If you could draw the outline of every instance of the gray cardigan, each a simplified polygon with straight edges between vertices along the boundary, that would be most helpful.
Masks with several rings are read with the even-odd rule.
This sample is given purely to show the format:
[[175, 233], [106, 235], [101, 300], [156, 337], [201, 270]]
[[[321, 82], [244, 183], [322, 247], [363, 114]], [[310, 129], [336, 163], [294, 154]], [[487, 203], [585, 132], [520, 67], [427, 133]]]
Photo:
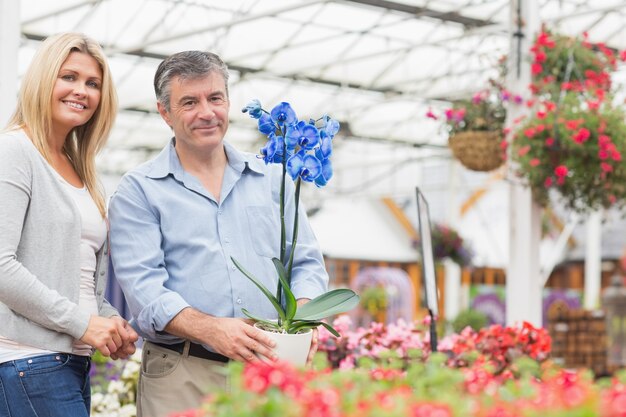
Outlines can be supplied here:
[[[71, 352], [73, 341], [82, 337], [87, 328], [90, 316], [78, 309], [80, 273], [80, 255], [81, 219], [80, 214], [71, 197], [58, 180], [53, 170], [22, 130], [0, 134], [0, 335], [21, 343], [48, 350], [63, 352]], [[100, 315], [106, 318], [119, 313], [104, 299], [108, 264], [108, 250], [106, 242], [97, 254], [96, 279], [96, 295]]]

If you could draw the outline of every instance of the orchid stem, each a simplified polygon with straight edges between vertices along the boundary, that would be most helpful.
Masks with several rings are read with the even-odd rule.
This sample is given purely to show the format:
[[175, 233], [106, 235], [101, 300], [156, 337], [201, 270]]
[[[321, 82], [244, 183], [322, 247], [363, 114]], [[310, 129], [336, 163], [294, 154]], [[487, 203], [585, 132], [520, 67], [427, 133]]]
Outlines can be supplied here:
[[299, 176], [296, 182], [295, 195], [295, 211], [293, 231], [291, 247], [291, 250], [289, 258], [289, 262], [287, 270], [287, 282], [291, 285], [292, 270], [295, 250], [297, 241], [299, 221], [299, 199], [301, 184], [302, 180], [300, 176]]
[[[280, 210], [281, 232], [280, 262], [284, 265], [286, 253], [286, 239], [285, 216], [285, 195], [286, 173], [286, 165], [287, 147], [285, 139], [285, 127], [281, 125], [280, 130], [283, 138], [282, 145], [283, 149], [282, 166], [282, 178], [280, 194]], [[279, 303], [282, 304], [282, 284], [278, 281], [276, 297]]]

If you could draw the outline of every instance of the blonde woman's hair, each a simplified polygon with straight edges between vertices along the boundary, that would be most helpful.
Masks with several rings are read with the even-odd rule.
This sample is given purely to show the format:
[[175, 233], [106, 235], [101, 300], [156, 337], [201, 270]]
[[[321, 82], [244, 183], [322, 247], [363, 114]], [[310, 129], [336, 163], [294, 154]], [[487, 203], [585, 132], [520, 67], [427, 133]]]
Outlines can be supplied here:
[[94, 58], [98, 63], [102, 72], [101, 97], [96, 111], [86, 124], [74, 128], [69, 132], [64, 145], [64, 150], [80, 178], [85, 184], [101, 213], [105, 218], [105, 204], [104, 193], [97, 179], [95, 156], [105, 146], [117, 112], [117, 97], [108, 65], [103, 51], [97, 42], [79, 33], [64, 33], [48, 37], [39, 48], [22, 80], [16, 109], [8, 124], [8, 129], [26, 128], [33, 143], [46, 160], [50, 163], [50, 149], [48, 139], [52, 131], [52, 92], [61, 67], [71, 52], [85, 53]]

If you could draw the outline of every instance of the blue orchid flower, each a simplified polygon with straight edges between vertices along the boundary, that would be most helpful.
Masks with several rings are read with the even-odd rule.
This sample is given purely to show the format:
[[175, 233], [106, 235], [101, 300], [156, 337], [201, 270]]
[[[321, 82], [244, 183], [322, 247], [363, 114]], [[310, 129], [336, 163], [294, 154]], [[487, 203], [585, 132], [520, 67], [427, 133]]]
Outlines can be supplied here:
[[254, 99], [243, 108], [242, 111], [244, 113], [248, 112], [250, 116], [251, 117], [255, 119], [259, 119], [263, 113], [262, 107], [260, 102], [258, 99]]
[[330, 157], [332, 153], [332, 138], [327, 134], [325, 130], [319, 132], [321, 138], [319, 147], [316, 151], [316, 155], [319, 152], [318, 158], [321, 160], [326, 159]]
[[320, 137], [320, 133], [316, 127], [303, 121], [299, 121], [298, 123], [288, 127], [286, 134], [286, 141], [288, 149], [294, 149], [298, 144], [302, 149], [311, 150], [319, 143]]
[[258, 130], [262, 133], [266, 135], [269, 135], [275, 132], [276, 128], [275, 124], [274, 123], [269, 115], [264, 113], [260, 117], [258, 121]]
[[325, 116], [325, 119], [326, 123], [324, 129], [324, 130], [332, 140], [340, 128], [340, 124], [338, 121], [327, 116]]
[[319, 176], [315, 178], [315, 182], [316, 186], [321, 188], [326, 185], [333, 175], [333, 171], [331, 161], [330, 159], [326, 158], [321, 161], [322, 166], [321, 168], [321, 172]]
[[282, 102], [274, 107], [270, 113], [272, 120], [281, 127], [285, 125], [290, 126], [297, 122], [297, 117], [295, 112], [292, 108], [288, 102]]
[[283, 159], [283, 137], [275, 135], [273, 132], [269, 135], [269, 139], [263, 148], [261, 148], [260, 153], [264, 160], [266, 164], [275, 163], [282, 163]]
[[298, 177], [307, 182], [312, 182], [321, 174], [322, 168], [322, 163], [316, 156], [308, 154], [303, 150], [301, 150], [290, 157], [287, 161], [286, 167], [287, 171], [291, 176], [294, 181]]

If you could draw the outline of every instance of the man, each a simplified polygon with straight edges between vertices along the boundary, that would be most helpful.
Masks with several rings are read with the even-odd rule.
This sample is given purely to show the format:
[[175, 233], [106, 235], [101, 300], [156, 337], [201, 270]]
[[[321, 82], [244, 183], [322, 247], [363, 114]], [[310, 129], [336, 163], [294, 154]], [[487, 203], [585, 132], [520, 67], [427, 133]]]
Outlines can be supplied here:
[[[279, 197], [282, 171], [279, 165], [266, 165], [254, 155], [242, 153], [223, 140], [229, 125], [228, 69], [216, 54], [189, 50], [170, 56], [159, 65], [154, 80], [158, 112], [174, 132], [174, 137], [157, 157], [130, 172], [123, 178], [110, 206], [112, 260], [114, 272], [124, 291], [134, 318], [134, 325], [145, 340], [138, 398], [138, 417], [157, 417], [198, 405], [209, 388], [228, 384], [223, 368], [228, 360], [247, 361], [256, 360], [256, 352], [276, 360], [272, 350], [273, 342], [243, 319], [242, 307], [261, 317], [276, 318], [275, 309], [258, 289], [232, 263], [231, 256], [242, 263], [270, 288], [276, 288], [277, 278], [271, 259], [280, 253]], [[328, 281], [321, 254], [305, 215], [300, 215], [298, 243], [293, 270], [292, 289], [301, 304], [325, 292]], [[290, 200], [286, 207], [286, 219], [293, 219], [293, 184], [290, 180], [287, 189]], [[317, 339], [314, 335], [310, 355], [316, 351]]]

